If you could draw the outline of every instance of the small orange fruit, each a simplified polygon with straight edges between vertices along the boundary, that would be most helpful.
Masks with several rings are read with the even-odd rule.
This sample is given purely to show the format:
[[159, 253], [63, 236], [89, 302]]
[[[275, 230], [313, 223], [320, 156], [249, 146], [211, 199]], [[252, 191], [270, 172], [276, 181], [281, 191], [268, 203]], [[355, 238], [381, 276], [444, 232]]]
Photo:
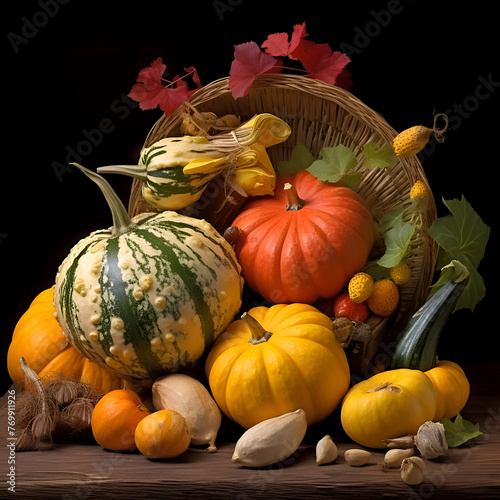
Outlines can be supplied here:
[[173, 410], [163, 409], [152, 413], [140, 421], [135, 430], [135, 443], [138, 449], [142, 454], [151, 459], [160, 459], [177, 457], [183, 453], [188, 449], [191, 439], [189, 428], [186, 420], [181, 414]]
[[399, 302], [399, 289], [395, 282], [390, 279], [380, 279], [382, 280], [375, 281], [373, 291], [372, 293], [366, 302], [369, 308], [375, 315], [385, 317], [391, 315], [397, 307]]

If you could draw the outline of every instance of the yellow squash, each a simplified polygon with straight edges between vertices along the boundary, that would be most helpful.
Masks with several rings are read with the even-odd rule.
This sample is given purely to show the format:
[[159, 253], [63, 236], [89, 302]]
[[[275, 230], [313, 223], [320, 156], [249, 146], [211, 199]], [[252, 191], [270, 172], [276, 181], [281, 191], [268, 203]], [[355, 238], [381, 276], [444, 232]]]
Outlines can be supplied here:
[[341, 421], [345, 432], [354, 441], [363, 446], [371, 448], [384, 448], [383, 440], [416, 433], [421, 424], [434, 418], [437, 406], [437, 392], [432, 382], [421, 370], [402, 369], [382, 372], [354, 385], [344, 397], [341, 408]]

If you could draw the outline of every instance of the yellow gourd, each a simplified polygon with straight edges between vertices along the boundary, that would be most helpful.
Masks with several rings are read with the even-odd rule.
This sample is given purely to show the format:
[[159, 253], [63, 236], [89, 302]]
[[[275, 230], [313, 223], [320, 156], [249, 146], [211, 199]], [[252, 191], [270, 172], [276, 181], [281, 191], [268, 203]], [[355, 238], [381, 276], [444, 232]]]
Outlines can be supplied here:
[[438, 393], [437, 408], [433, 420], [438, 421], [444, 418], [450, 419], [456, 416], [464, 407], [467, 402], [470, 392], [470, 385], [467, 377], [465, 373], [457, 363], [450, 361], [438, 361], [437, 365], [433, 368], [425, 372], [425, 373], [431, 380]]
[[390, 268], [390, 277], [396, 285], [401, 286], [407, 284], [411, 276], [411, 268], [407, 262], [403, 260], [396, 265]]
[[268, 308], [263, 306], [253, 308], [241, 319], [234, 321], [216, 341], [206, 361], [206, 371], [213, 397], [224, 414], [244, 427], [249, 428], [262, 421], [301, 408], [306, 412], [308, 426], [327, 418], [340, 403], [349, 386], [350, 372], [345, 353], [333, 334], [331, 319], [312, 306], [305, 304], [278, 304]]
[[[432, 129], [421, 125], [411, 127], [403, 131], [396, 136], [393, 141], [393, 148], [397, 156], [403, 158], [417, 154], [426, 146], [433, 132], [438, 142], [443, 142], [443, 135], [447, 128], [448, 124], [448, 117], [444, 114], [439, 114], [435, 116], [434, 125]], [[444, 117], [446, 124], [443, 129], [436, 129], [436, 121], [439, 116]]]
[[363, 272], [359, 272], [354, 275], [350, 280], [348, 284], [348, 290], [349, 296], [352, 301], [356, 303], [360, 303], [366, 301], [373, 291], [374, 285], [374, 280], [372, 276], [367, 273]]
[[437, 407], [437, 392], [431, 380], [421, 370], [401, 369], [382, 372], [354, 385], [344, 397], [341, 408], [341, 422], [344, 430], [351, 439], [360, 445], [371, 448], [384, 448], [383, 440], [416, 433], [419, 427], [425, 422], [434, 418]]
[[195, 202], [201, 197], [209, 182], [219, 174], [226, 176], [231, 174], [249, 196], [273, 195], [276, 182], [276, 174], [265, 148], [285, 141], [292, 131], [284, 121], [269, 113], [260, 113], [232, 131], [209, 137], [199, 136], [166, 137], [141, 150], [139, 165], [114, 165], [97, 168], [98, 173], [117, 173], [132, 176], [142, 181], [142, 195], [149, 205], [160, 211], [171, 210], [179, 210]]

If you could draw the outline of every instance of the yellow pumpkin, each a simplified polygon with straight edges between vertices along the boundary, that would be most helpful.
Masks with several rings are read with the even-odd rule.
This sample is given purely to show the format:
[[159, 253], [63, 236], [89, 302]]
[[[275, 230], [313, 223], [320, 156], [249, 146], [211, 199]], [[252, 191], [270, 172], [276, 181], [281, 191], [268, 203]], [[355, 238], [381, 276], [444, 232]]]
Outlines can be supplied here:
[[454, 362], [450, 361], [438, 361], [437, 365], [433, 368], [425, 372], [425, 373], [431, 380], [438, 394], [437, 409], [433, 420], [438, 421], [444, 418], [450, 419], [456, 416], [464, 407], [469, 397], [470, 391], [470, 385], [466, 375], [460, 366]]
[[301, 408], [306, 412], [308, 426], [327, 418], [338, 406], [349, 387], [350, 373], [346, 355], [333, 334], [331, 319], [311, 305], [295, 303], [253, 308], [240, 319], [232, 322], [224, 333], [218, 338], [207, 357], [206, 372], [213, 397], [224, 414], [245, 428], [249, 428], [262, 421]]
[[62, 373], [70, 378], [90, 384], [103, 394], [122, 387], [124, 383], [121, 378], [103, 369], [88, 359], [84, 357], [70, 345], [54, 315], [55, 309], [53, 302], [53, 287], [40, 292], [31, 303], [29, 307], [16, 324], [7, 357], [7, 364], [9, 375], [14, 383], [23, 386], [24, 374], [19, 361], [23, 356], [27, 363], [42, 379], [47, 375]]
[[382, 372], [354, 385], [344, 397], [341, 408], [341, 422], [344, 430], [351, 439], [360, 445], [371, 448], [384, 448], [382, 440], [416, 433], [421, 424], [434, 418], [437, 406], [437, 392], [431, 380], [422, 371], [403, 368]]

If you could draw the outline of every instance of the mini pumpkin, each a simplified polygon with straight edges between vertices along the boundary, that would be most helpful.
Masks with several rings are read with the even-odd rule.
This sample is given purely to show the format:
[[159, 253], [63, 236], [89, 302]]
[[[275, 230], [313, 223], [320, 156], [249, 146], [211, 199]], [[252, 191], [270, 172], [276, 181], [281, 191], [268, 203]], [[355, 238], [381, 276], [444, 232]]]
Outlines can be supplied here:
[[150, 459], [158, 459], [173, 458], [179, 456], [187, 450], [189, 446], [191, 438], [188, 424], [185, 418], [179, 413], [175, 411], [167, 409], [163, 409], [152, 413], [141, 420], [138, 424], [135, 430], [135, 443], [139, 451], [144, 455]]
[[206, 372], [214, 399], [224, 414], [244, 427], [249, 428], [262, 421], [301, 408], [305, 411], [308, 425], [319, 422], [329, 416], [338, 406], [349, 387], [350, 373], [345, 353], [333, 334], [331, 319], [311, 305], [298, 303], [294, 304], [279, 304], [268, 307], [263, 306], [252, 308], [243, 318], [232, 322], [224, 333], [218, 338], [208, 356], [206, 363]]
[[376, 234], [376, 226], [364, 200], [354, 190], [320, 181], [305, 169], [296, 174], [279, 177], [274, 196], [254, 198], [245, 204], [232, 224], [242, 231], [235, 243], [235, 250], [246, 283], [252, 290], [273, 303], [285, 303], [302, 302], [311, 304], [320, 298], [330, 298], [339, 294], [354, 274], [362, 269], [372, 248]]
[[384, 371], [354, 385], [344, 397], [341, 408], [341, 422], [344, 430], [351, 439], [360, 445], [371, 448], [384, 448], [383, 440], [416, 433], [419, 427], [425, 422], [434, 418], [437, 406], [437, 392], [432, 382], [421, 370], [402, 369]]
[[151, 413], [144, 405], [139, 396], [133, 391], [129, 389], [118, 389], [108, 393], [101, 398], [96, 405], [93, 411], [91, 421], [91, 427], [93, 435], [97, 443], [108, 450], [117, 451], [125, 451], [134, 448], [135, 444], [135, 430], [140, 421]]

